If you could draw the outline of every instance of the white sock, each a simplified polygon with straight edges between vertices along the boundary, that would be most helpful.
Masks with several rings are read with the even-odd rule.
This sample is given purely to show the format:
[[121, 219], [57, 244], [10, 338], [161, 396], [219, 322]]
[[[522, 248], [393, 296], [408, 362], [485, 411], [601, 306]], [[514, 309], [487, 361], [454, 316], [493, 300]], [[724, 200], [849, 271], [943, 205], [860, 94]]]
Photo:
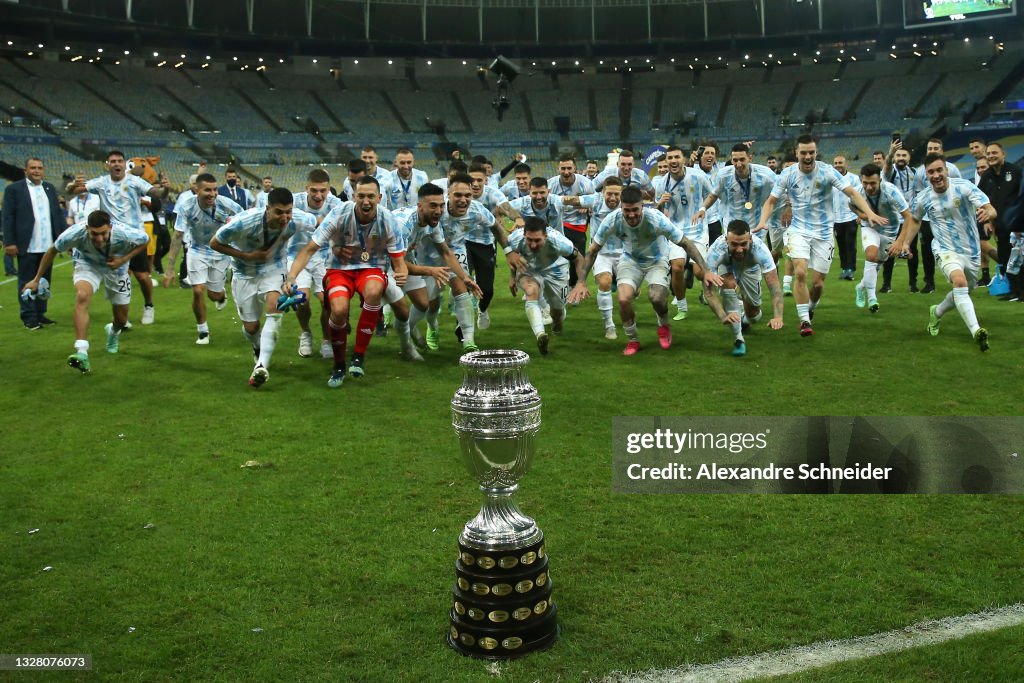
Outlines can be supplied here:
[[956, 307], [954, 300], [954, 292], [950, 291], [937, 307], [936, 312], [936, 317], [940, 318], [944, 315], [952, 310]]
[[425, 316], [427, 321], [428, 327], [433, 330], [437, 331], [439, 324], [439, 311], [431, 311], [429, 309]]
[[282, 319], [282, 313], [268, 313], [260, 337], [260, 352], [258, 364], [268, 368], [275, 347]]
[[407, 350], [411, 345], [409, 320], [402, 321], [396, 317], [394, 321], [394, 326], [399, 336], [400, 346], [402, 350]]
[[809, 319], [810, 305], [808, 304], [796, 304], [796, 308], [798, 317], [801, 322], [809, 322], [810, 318]]
[[209, 333], [208, 322], [202, 323], [197, 323], [197, 331], [200, 333]]
[[475, 322], [474, 317], [474, 313], [471, 300], [472, 296], [467, 292], [454, 297], [455, 310], [455, 314], [462, 331], [464, 345], [474, 343]]
[[686, 312], [688, 309], [688, 301], [684, 298], [682, 299], [676, 299], [675, 305], [677, 306], [678, 310]]
[[627, 337], [631, 341], [638, 341], [637, 326], [635, 321], [628, 325], [623, 324], [623, 329]]
[[410, 331], [416, 329], [419, 322], [423, 320], [426, 315], [426, 310], [422, 311], [413, 304], [410, 309], [409, 321], [408, 322]]
[[952, 290], [953, 297], [955, 305], [961, 317], [973, 336], [980, 327], [972, 301], [967, 287], [957, 287]]
[[866, 292], [867, 298], [872, 300], [876, 298], [877, 277], [879, 264], [869, 261], [865, 263], [863, 276], [860, 285]]
[[88, 340], [80, 339], [75, 341], [74, 345], [75, 351], [88, 355], [89, 345], [90, 347]]
[[612, 293], [599, 290], [597, 296], [597, 305], [602, 317], [605, 328], [614, 326], [613, 315], [613, 308]]
[[[721, 289], [724, 303], [724, 308], [726, 313], [741, 313], [741, 305], [735, 289]], [[742, 327], [742, 322], [731, 323], [730, 326], [735, 339], [739, 340], [743, 340]]]
[[793, 276], [791, 275], [784, 275], [783, 280], [783, 286], [786, 287], [790, 287], [792, 286]]
[[539, 301], [532, 301], [528, 300], [525, 304], [525, 308], [526, 316], [532, 331], [536, 337], [545, 331], [543, 320], [543, 315], [541, 311]]

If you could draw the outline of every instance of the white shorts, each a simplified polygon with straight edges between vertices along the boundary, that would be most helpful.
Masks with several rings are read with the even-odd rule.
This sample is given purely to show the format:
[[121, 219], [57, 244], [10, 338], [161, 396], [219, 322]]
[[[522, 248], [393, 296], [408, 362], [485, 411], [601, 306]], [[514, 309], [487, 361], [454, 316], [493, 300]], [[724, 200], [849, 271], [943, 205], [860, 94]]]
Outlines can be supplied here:
[[540, 288], [540, 300], [545, 301], [554, 310], [564, 310], [566, 300], [569, 292], [568, 281], [568, 274], [561, 278], [556, 278], [529, 271], [518, 276], [517, 280], [524, 278], [528, 278], [536, 282]]
[[602, 253], [599, 253], [594, 262], [593, 272], [595, 276], [608, 273], [617, 276], [618, 266], [620, 262], [621, 255], [613, 256], [609, 256]]
[[736, 278], [738, 288], [742, 298], [756, 307], [760, 307], [762, 300], [762, 291], [761, 287], [762, 273], [760, 266], [752, 266], [742, 270], [737, 273], [727, 266], [719, 266], [718, 271], [719, 276], [732, 275]]
[[834, 253], [834, 244], [831, 237], [827, 239], [818, 239], [794, 232], [788, 232], [788, 252], [791, 259], [800, 259], [808, 261], [809, 268], [824, 275], [829, 272]]
[[667, 260], [659, 260], [644, 270], [630, 259], [622, 258], [619, 263], [617, 276], [619, 284], [630, 284], [638, 293], [642, 284], [646, 281], [649, 287], [657, 285], [665, 287], [669, 287], [669, 276], [670, 268]]
[[274, 270], [255, 277], [243, 277], [236, 273], [232, 280], [232, 295], [240, 319], [244, 322], [258, 322], [264, 311], [267, 292], [281, 292], [283, 283], [282, 278], [284, 271], [280, 270]]
[[[326, 262], [317, 254], [312, 257], [305, 267], [296, 278], [296, 286], [300, 289], [309, 290], [317, 294], [323, 293], [323, 281], [326, 274]], [[295, 259], [288, 259], [288, 270], [290, 271]]]
[[230, 264], [230, 258], [224, 255], [219, 254], [212, 256], [191, 250], [187, 258], [187, 267], [189, 282], [192, 286], [203, 285], [211, 292], [224, 292], [227, 270]]
[[771, 246], [772, 251], [777, 253], [781, 252], [786, 245], [786, 241], [787, 227], [768, 227], [767, 231]]
[[410, 292], [425, 288], [427, 287], [427, 279], [425, 276], [417, 275], [410, 275], [407, 276], [406, 284], [402, 288], [403, 292], [409, 293]]
[[948, 281], [951, 281], [951, 277], [954, 272], [959, 270], [963, 272], [968, 281], [968, 286], [970, 290], [974, 289], [977, 283], [980, 269], [980, 262], [973, 262], [966, 256], [952, 252], [942, 252], [934, 250], [936, 265], [942, 270]]
[[872, 227], [861, 225], [861, 230], [862, 246], [865, 252], [869, 246], [873, 246], [878, 248], [878, 254], [876, 257], [876, 263], [883, 263], [890, 258], [887, 250], [895, 240], [880, 233]]
[[[688, 259], [688, 255], [685, 249], [677, 244], [673, 243], [669, 243], [669, 260]], [[690, 241], [703, 259], [706, 259], [708, 250], [708, 244], [704, 242], [693, 240]]]
[[94, 292], [98, 292], [102, 283], [105, 297], [114, 305], [129, 305], [131, 298], [131, 280], [127, 263], [113, 272], [109, 268], [97, 266], [87, 261], [77, 259], [74, 263], [73, 282], [77, 283], [81, 281], [88, 282], [92, 287]]

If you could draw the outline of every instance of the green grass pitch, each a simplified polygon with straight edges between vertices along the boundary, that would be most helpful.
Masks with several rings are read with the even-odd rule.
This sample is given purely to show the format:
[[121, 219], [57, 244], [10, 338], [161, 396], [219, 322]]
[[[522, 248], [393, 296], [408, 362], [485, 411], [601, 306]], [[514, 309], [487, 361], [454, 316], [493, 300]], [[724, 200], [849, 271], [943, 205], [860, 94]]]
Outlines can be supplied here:
[[[946, 292], [910, 295], [903, 263], [878, 315], [854, 308], [853, 284], [829, 278], [812, 339], [799, 338], [792, 299], [786, 299], [786, 327], [774, 333], [762, 327], [748, 335], [748, 357], [732, 359], [729, 334], [691, 294], [691, 318], [673, 325], [675, 344], [669, 352], [658, 349], [650, 306], [638, 304], [643, 351], [632, 359], [621, 356], [623, 342], [605, 341], [593, 297], [570, 312], [564, 335], [553, 339], [550, 357], [537, 356], [520, 301], [511, 297], [500, 274], [491, 330], [477, 334], [482, 347], [520, 347], [534, 354], [528, 373], [545, 401], [534, 468], [524, 480], [517, 500], [545, 531], [562, 634], [554, 648], [499, 667], [461, 657], [444, 645], [458, 532], [479, 507], [480, 496], [463, 468], [450, 422], [449, 400], [461, 382], [453, 316], [442, 316], [442, 349], [415, 366], [398, 360], [395, 335], [372, 341], [365, 378], [328, 390], [329, 361], [297, 357], [297, 322], [288, 314], [266, 386], [255, 392], [247, 384], [252, 358], [230, 309], [210, 312], [212, 345], [197, 347], [187, 291], [157, 290], [156, 324], [142, 327], [138, 294], [119, 356], [105, 354], [101, 332], [110, 308], [100, 298], [93, 304], [92, 374], [83, 377], [63, 364], [72, 349], [70, 267], [57, 269], [50, 316], [59, 324], [33, 333], [20, 327], [13, 284], [0, 285], [0, 347], [3, 353], [0, 446], [0, 651], [7, 653], [90, 653], [94, 679], [114, 681], [576, 681], [622, 671], [703, 663], [823, 640], [852, 637], [1024, 600], [1024, 500], [1019, 496], [652, 496], [611, 494], [611, 417], [631, 415], [1018, 415], [1024, 356], [1024, 305], [994, 302], [982, 289], [973, 295], [993, 348], [982, 355], [954, 313], [935, 339], [926, 334], [927, 308]], [[928, 656], [903, 655], [865, 666], [841, 666], [813, 680], [958, 680], [1024, 677], [1016, 636], [980, 636], [971, 647], [947, 643]], [[77, 675], [50, 674], [24, 680], [73, 680]], [[262, 469], [241, 468], [248, 459], [268, 464]]]
[[946, 17], [952, 15], [964, 14], [969, 16], [973, 13], [994, 10], [1000, 10], [1005, 9], [1011, 6], [1003, 3], [1001, 0], [991, 3], [984, 0], [970, 0], [966, 2], [954, 2], [930, 3], [934, 18]]

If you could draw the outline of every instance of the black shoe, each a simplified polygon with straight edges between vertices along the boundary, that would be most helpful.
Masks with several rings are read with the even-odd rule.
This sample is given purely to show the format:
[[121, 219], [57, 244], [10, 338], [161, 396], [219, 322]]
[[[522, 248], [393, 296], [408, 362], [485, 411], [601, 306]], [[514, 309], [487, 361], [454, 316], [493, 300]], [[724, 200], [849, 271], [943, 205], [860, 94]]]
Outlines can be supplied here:
[[44, 326], [55, 325], [57, 322], [44, 316], [39, 319], [39, 323]]
[[365, 372], [364, 363], [365, 363], [364, 356], [360, 354], [353, 354], [349, 368], [350, 375], [355, 378], [360, 378], [364, 376]]
[[882, 285], [882, 288], [878, 291], [883, 294], [889, 293], [893, 290], [892, 289], [890, 284], [887, 283]]
[[461, 344], [462, 342], [464, 337], [463, 332], [461, 328], [461, 326], [457, 326], [454, 331], [454, 333], [457, 339]]
[[919, 291], [918, 287], [917, 287], [916, 283], [911, 283], [909, 286], [909, 291], [912, 293], [918, 293]]
[[1013, 301], [1018, 298], [1016, 294], [1012, 293], [1006, 293], [995, 298], [999, 301]]
[[935, 287], [934, 283], [926, 283], [924, 287], [921, 289], [921, 293], [925, 293], [926, 294], [931, 293], [935, 291]]
[[25, 322], [24, 327], [29, 330], [39, 330], [42, 326], [37, 322]]
[[978, 287], [987, 287], [991, 283], [991, 279], [988, 277], [983, 277], [982, 279], [978, 281], [977, 286]]

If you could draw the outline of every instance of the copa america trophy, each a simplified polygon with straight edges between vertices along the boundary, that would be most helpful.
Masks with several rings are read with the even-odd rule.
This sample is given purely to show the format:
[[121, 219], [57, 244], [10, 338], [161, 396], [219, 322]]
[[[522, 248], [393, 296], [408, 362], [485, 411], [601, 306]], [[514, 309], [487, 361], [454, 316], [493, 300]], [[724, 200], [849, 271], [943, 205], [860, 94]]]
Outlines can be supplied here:
[[464, 371], [464, 382], [452, 399], [453, 426], [459, 436], [463, 460], [486, 498], [480, 512], [466, 524], [460, 537], [448, 641], [461, 654], [488, 659], [512, 659], [550, 646], [559, 636], [543, 533], [533, 520], [521, 512], [512, 497], [534, 454], [534, 438], [541, 425], [541, 398], [526, 376], [529, 355], [519, 350], [486, 350], [464, 354], [459, 362]]

